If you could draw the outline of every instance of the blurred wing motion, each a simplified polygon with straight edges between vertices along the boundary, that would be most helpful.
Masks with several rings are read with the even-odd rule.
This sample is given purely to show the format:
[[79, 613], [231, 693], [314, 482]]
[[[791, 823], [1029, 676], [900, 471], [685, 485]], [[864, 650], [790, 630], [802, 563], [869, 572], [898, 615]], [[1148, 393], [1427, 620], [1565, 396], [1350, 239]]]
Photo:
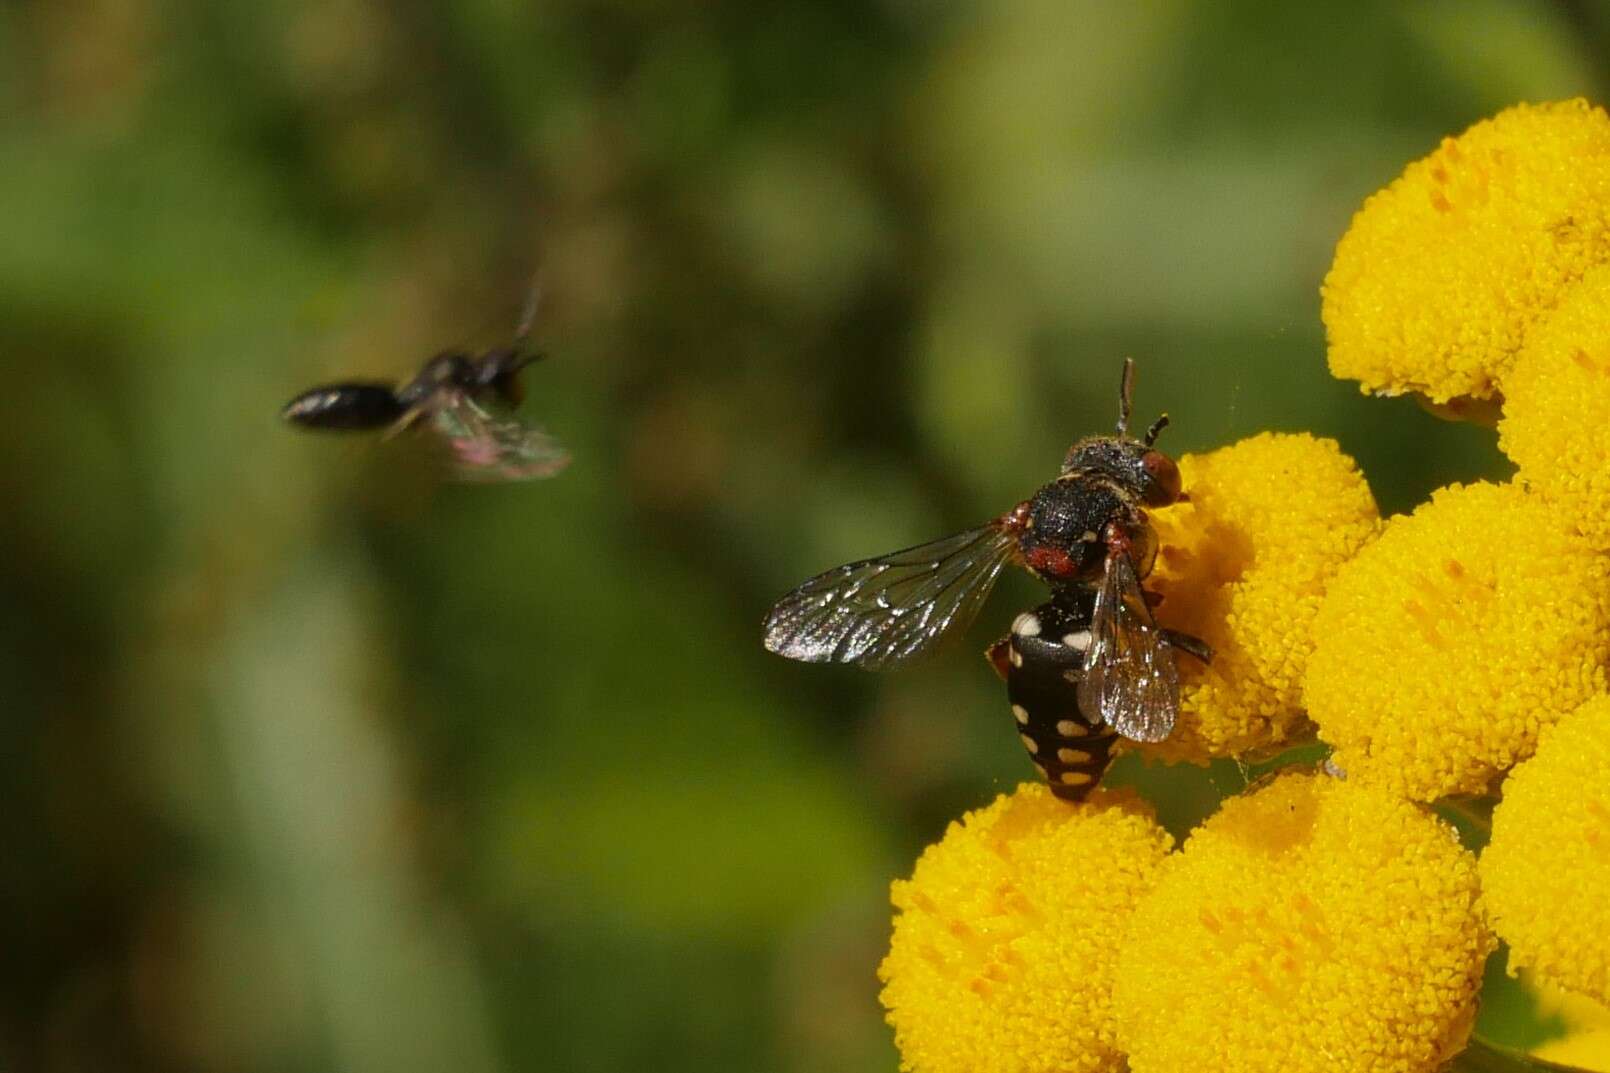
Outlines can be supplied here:
[[776, 604], [765, 621], [765, 646], [774, 653], [802, 661], [851, 663], [867, 669], [883, 669], [929, 650], [952, 627], [964, 627], [976, 614], [1015, 547], [1015, 535], [998, 523], [991, 524], [877, 558], [844, 565], [806, 581]]
[[1170, 736], [1179, 710], [1179, 683], [1173, 648], [1153, 619], [1130, 557], [1120, 550], [1108, 554], [1104, 576], [1094, 602], [1091, 643], [1086, 653], [1082, 679], [1078, 688], [1078, 704], [1088, 716], [1098, 718], [1128, 739], [1141, 742], [1158, 742]]
[[494, 416], [464, 392], [455, 392], [441, 405], [430, 410], [430, 421], [445, 439], [452, 454], [455, 475], [464, 480], [487, 482], [547, 478], [559, 472], [570, 462], [570, 456], [557, 442], [541, 430], [512, 419]]

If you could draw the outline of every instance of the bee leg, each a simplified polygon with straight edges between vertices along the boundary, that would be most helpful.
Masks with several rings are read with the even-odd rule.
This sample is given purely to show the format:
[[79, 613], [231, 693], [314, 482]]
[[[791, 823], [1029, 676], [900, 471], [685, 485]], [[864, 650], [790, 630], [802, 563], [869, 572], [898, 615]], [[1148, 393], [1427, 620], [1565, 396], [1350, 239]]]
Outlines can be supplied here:
[[1003, 637], [991, 645], [985, 652], [985, 657], [1002, 681], [1007, 681], [1011, 667], [1009, 660], [1010, 638]]
[[1213, 648], [1204, 641], [1194, 636], [1165, 628], [1161, 631], [1171, 646], [1190, 655], [1204, 664], [1210, 664], [1213, 657]]

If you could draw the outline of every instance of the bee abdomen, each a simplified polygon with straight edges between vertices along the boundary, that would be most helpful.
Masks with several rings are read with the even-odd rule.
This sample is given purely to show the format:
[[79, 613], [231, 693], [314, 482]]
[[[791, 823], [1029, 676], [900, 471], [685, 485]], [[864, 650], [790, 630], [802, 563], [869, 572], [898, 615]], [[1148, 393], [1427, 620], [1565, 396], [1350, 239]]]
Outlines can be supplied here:
[[337, 430], [368, 430], [381, 428], [400, 420], [407, 408], [388, 384], [357, 381], [325, 385], [308, 390], [295, 397], [280, 412], [284, 419], [307, 428]]
[[1088, 617], [1078, 608], [1069, 608], [1053, 602], [1023, 615], [1014, 622], [1011, 635], [1004, 640], [1007, 690], [1013, 716], [1022, 742], [1057, 797], [1077, 803], [1097, 785], [1111, 762], [1113, 745], [1118, 735], [1110, 728], [1089, 719], [1079, 707], [1077, 694], [1084, 656], [1090, 641]]

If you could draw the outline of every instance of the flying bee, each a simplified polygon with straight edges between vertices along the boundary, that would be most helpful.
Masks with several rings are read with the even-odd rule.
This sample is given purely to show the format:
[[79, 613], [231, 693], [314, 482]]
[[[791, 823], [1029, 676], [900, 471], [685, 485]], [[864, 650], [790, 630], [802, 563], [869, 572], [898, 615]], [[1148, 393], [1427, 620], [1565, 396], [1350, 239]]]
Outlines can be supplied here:
[[553, 476], [569, 463], [569, 454], [544, 431], [512, 416], [524, 397], [519, 372], [545, 356], [523, 346], [536, 315], [539, 292], [534, 287], [511, 346], [488, 350], [477, 356], [458, 351], [440, 353], [425, 362], [415, 377], [400, 385], [376, 381], [345, 381], [318, 386], [298, 394], [280, 411], [283, 418], [303, 428], [342, 431], [386, 430], [388, 437], [408, 429], [426, 427], [438, 434], [450, 450], [453, 472], [459, 479], [482, 481], [521, 480]]
[[1150, 611], [1154, 599], [1141, 585], [1154, 566], [1158, 541], [1145, 511], [1184, 500], [1177, 464], [1153, 445], [1169, 419], [1162, 415], [1139, 440], [1129, 435], [1134, 369], [1126, 358], [1121, 379], [1116, 435], [1084, 437], [1068, 450], [1058, 477], [1011, 510], [980, 527], [880, 557], [849, 563], [808, 580], [777, 602], [764, 622], [766, 648], [801, 661], [846, 663], [873, 670], [894, 666], [930, 650], [947, 633], [965, 628], [979, 610], [1002, 570], [1009, 563], [1023, 567], [1050, 586], [1050, 600], [1016, 618], [1008, 636], [991, 645], [985, 656], [1003, 679], [1021, 740], [1058, 797], [1078, 802], [1100, 781], [1119, 736], [1138, 742], [1159, 742], [1171, 734], [1180, 706], [1176, 648], [1206, 662], [1213, 654], [1204, 641], [1159, 627]]

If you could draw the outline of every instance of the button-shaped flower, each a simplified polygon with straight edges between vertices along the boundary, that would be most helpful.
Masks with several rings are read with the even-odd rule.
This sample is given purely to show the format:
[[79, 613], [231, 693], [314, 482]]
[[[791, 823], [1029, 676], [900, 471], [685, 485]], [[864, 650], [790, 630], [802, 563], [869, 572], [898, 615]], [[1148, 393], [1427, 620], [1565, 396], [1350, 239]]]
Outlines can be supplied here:
[[1502, 801], [1494, 812], [1492, 838], [1480, 861], [1485, 901], [1494, 929], [1510, 945], [1510, 968], [1529, 968], [1539, 979], [1610, 1005], [1610, 696], [1591, 700], [1549, 731], [1534, 757], [1518, 767], [1504, 783]]
[[923, 853], [910, 880], [894, 882], [892, 896], [897, 910], [890, 952], [880, 968], [882, 995], [905, 1069], [925, 1073], [1080, 1073], [1123, 1069], [1123, 1057], [1115, 1050], [1110, 991], [1120, 942], [1130, 911], [1151, 885], [1172, 841], [1137, 799], [1100, 790], [1078, 806], [1058, 801], [1041, 785], [1026, 785], [951, 825], [942, 840]]
[[1165, 597], [1156, 614], [1166, 626], [1203, 638], [1215, 649], [1209, 666], [1181, 653], [1177, 658], [1182, 683], [1180, 719], [1171, 737], [1146, 752], [1171, 760], [1203, 761], [1276, 744], [1304, 717], [1300, 700], [1303, 675], [1314, 644], [1313, 621], [1330, 578], [1379, 530], [1379, 515], [1373, 498], [1355, 463], [1331, 440], [1300, 434], [1265, 433], [1204, 455], [1184, 455], [1179, 463], [1188, 501], [1153, 514], [1162, 550], [1147, 585]]
[[1406, 1073], [1432, 1070], [1462, 1046], [1469, 1033], [1484, 961], [1493, 943], [1477, 912], [1476, 863], [1447, 826], [1415, 804], [1376, 788], [1307, 774], [1286, 774], [1257, 792], [1230, 800], [1169, 861], [1133, 916], [1119, 964], [1115, 994], [1120, 1037], [1134, 1073], [1181, 1070]]
[[1497, 776], [1534, 751], [1539, 730], [1603, 689], [1610, 650], [1606, 559], [1573, 532], [1567, 516], [1517, 486], [1483, 483], [1442, 489], [1411, 515], [1390, 518], [1379, 537], [1337, 573], [1315, 619], [1316, 645], [1305, 682], [1305, 701], [1323, 740], [1335, 746], [1335, 761], [1351, 778], [1378, 784], [1420, 801], [1455, 793], [1482, 793]]
[[1601, 550], [1610, 550], [1610, 265], [1593, 270], [1577, 284], [1557, 310], [1534, 328], [1505, 381], [1505, 400], [1499, 430], [1501, 447], [1519, 467], [1518, 479], [1530, 489], [1559, 503], [1572, 517], [1573, 523]]
[[1341, 242], [1321, 293], [1333, 375], [1358, 380], [1364, 390], [1386, 394], [1421, 392], [1437, 403], [1465, 396], [1494, 398], [1531, 326], [1559, 303], [1567, 288], [1593, 267], [1610, 261], [1610, 117], [1581, 99], [1540, 105], [1518, 105], [1449, 139], [1364, 203]]

